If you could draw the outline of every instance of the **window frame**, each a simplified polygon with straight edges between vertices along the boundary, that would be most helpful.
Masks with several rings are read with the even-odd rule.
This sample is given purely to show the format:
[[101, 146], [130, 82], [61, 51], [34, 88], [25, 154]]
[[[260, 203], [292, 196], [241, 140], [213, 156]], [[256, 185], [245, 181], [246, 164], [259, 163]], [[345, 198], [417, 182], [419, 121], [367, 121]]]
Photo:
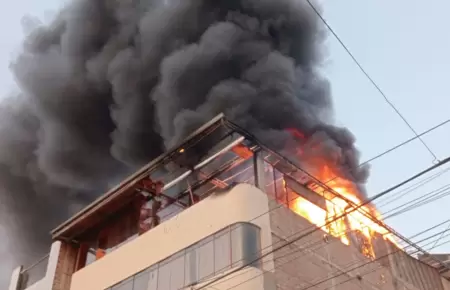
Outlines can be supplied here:
[[[261, 256], [262, 244], [261, 227], [250, 222], [237, 222], [226, 226], [179, 251], [159, 261], [137, 273], [128, 277], [117, 283], [105, 289], [106, 290], [117, 290], [114, 287], [120, 286], [124, 281], [133, 280], [133, 290], [148, 290], [146, 289], [134, 289], [134, 279], [146, 272], [149, 274], [154, 272], [157, 278], [156, 285], [156, 290], [163, 290], [158, 287], [160, 287], [159, 270], [161, 266], [168, 265], [171, 270], [171, 266], [170, 263], [183, 256], [183, 261], [184, 265], [183, 270], [183, 287], [187, 287], [195, 285], [203, 281], [226, 272], [241, 265], [242, 263], [237, 264], [233, 262], [233, 244], [232, 231], [238, 229], [241, 231], [248, 227], [254, 230], [256, 235], [258, 236], [256, 248], [259, 257]], [[212, 253], [211, 257], [212, 261], [212, 274], [202, 278], [199, 275], [199, 267], [200, 261], [197, 250], [208, 243], [212, 243]], [[224, 235], [228, 235], [230, 240], [228, 245], [229, 259], [227, 262], [227, 266], [222, 269], [216, 269], [216, 240]], [[193, 251], [194, 251], [196, 271], [195, 269], [195, 281], [187, 281], [187, 272], [188, 254]], [[247, 255], [253, 255], [256, 253], [245, 253], [245, 246], [241, 245], [241, 260], [245, 260]], [[257, 263], [253, 265], [247, 265], [250, 267], [260, 268], [263, 264]], [[244, 242], [245, 235], [240, 235], [241, 243]]]

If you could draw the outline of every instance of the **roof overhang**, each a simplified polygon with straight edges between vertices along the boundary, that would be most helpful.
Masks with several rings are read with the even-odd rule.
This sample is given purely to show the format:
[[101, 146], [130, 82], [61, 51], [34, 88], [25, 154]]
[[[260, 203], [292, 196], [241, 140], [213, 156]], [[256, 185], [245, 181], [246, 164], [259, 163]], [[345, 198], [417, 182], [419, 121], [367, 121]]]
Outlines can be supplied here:
[[51, 233], [53, 240], [71, 240], [84, 232], [88, 229], [98, 224], [132, 200], [135, 195], [138, 194], [135, 188], [139, 182], [146, 178], [157, 168], [166, 161], [175, 158], [177, 154], [182, 154], [183, 151], [194, 143], [195, 145], [195, 140], [202, 137], [202, 135], [208, 134], [222, 126], [228, 123], [223, 114], [219, 114], [214, 118], [191, 134], [176, 146], [152, 161], [130, 176], [86, 207], [56, 228]]

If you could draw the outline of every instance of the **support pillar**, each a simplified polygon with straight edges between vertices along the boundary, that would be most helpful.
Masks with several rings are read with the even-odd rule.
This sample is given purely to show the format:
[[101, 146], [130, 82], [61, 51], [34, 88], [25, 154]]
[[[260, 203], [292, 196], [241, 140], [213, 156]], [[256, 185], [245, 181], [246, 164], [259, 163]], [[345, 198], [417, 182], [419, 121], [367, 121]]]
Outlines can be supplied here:
[[54, 269], [52, 282], [52, 287], [49, 289], [56, 290], [69, 290], [70, 288], [71, 278], [76, 269], [77, 259], [79, 247], [67, 242], [56, 242], [61, 246], [58, 252], [57, 259], [52, 270]]
[[254, 153], [253, 158], [254, 171], [255, 181], [255, 186], [262, 190], [264, 192], [266, 192], [266, 183], [267, 185], [265, 170], [265, 166], [261, 151], [259, 151]]
[[12, 274], [8, 290], [18, 290], [20, 285], [21, 271], [22, 273], [23, 266], [22, 266], [15, 268]]

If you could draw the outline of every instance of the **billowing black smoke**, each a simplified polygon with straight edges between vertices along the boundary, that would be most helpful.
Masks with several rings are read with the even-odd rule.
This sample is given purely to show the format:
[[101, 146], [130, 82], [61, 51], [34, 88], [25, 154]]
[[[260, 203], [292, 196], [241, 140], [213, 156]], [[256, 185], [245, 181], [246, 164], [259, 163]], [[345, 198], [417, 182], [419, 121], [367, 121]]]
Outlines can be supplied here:
[[332, 104], [328, 82], [318, 73], [323, 34], [317, 17], [304, 1], [286, 0], [174, 0], [170, 1], [96, 0], [79, 0], [63, 10], [51, 25], [38, 27], [26, 38], [22, 53], [11, 66], [21, 90], [20, 95], [4, 100], [0, 108], [0, 218], [11, 246], [15, 264], [28, 263], [48, 249], [48, 230], [91, 200], [113, 183], [158, 155], [220, 112], [247, 129], [272, 146], [281, 148], [289, 136], [283, 129], [295, 128], [326, 145], [324, 154], [341, 170], [343, 175], [361, 184], [366, 180], [367, 169], [357, 169], [358, 156], [352, 135], [346, 130], [332, 126]]

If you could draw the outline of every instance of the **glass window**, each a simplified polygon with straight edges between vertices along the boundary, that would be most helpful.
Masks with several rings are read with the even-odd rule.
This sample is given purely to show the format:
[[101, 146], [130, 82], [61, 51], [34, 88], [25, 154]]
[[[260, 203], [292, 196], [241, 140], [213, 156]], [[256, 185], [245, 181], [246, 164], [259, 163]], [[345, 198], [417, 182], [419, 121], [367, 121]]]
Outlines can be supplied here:
[[[244, 255], [243, 259], [245, 264], [249, 264], [256, 260], [259, 257], [261, 248], [260, 241], [260, 229], [253, 225], [249, 224], [241, 224], [242, 231], [243, 237], [242, 236], [243, 250]], [[253, 266], [258, 268], [259, 265], [258, 260]]]
[[87, 253], [86, 256], [86, 261], [85, 265], [88, 265], [96, 261], [96, 257], [95, 250], [92, 248], [90, 248]]
[[231, 247], [232, 255], [231, 253], [232, 259], [232, 267], [237, 267], [243, 265], [243, 259], [242, 261], [243, 255], [242, 234], [242, 226], [240, 225], [235, 225], [231, 227]]
[[279, 171], [275, 169], [275, 190], [276, 200], [278, 200], [278, 202], [283, 204], [287, 206], [287, 198], [285, 190], [283, 174]]
[[158, 288], [158, 265], [154, 265], [156, 266], [152, 266], [149, 270], [149, 275], [148, 288], [145, 289], [148, 290], [157, 290]]
[[197, 248], [198, 274], [198, 280], [202, 280], [213, 276], [214, 272], [214, 241], [213, 236], [211, 236], [199, 243]]
[[226, 271], [231, 268], [231, 244], [230, 229], [228, 226], [227, 229], [218, 233], [214, 237], [214, 268], [215, 274], [221, 273]]
[[170, 280], [170, 290], [177, 290], [181, 289], [184, 285], [184, 273], [185, 251], [181, 251], [173, 257], [171, 262], [170, 263], [170, 269], [171, 273]]
[[[256, 260], [259, 255], [261, 250], [260, 239], [260, 229], [252, 224], [240, 223], [227, 228], [207, 238], [159, 263], [112, 287], [110, 290], [178, 290], [184, 287], [190, 286], [224, 272], [228, 270], [232, 267], [241, 266]], [[251, 266], [259, 266], [259, 263]]]
[[256, 259], [259, 254], [260, 248], [260, 241], [259, 228], [253, 225], [249, 224], [239, 224], [231, 227], [231, 239], [232, 261], [232, 266], [235, 267], [241, 266], [250, 263]]
[[276, 199], [275, 181], [276, 179], [274, 168], [268, 163], [264, 161], [264, 175], [265, 187], [265, 191], [270, 198], [274, 200]]
[[170, 289], [170, 271], [171, 273], [170, 265], [170, 261], [165, 261], [161, 263], [158, 270], [158, 285], [157, 289], [159, 290], [164, 289]]
[[127, 279], [116, 285], [111, 288], [111, 290], [133, 290], [133, 278], [135, 277], [131, 277]]
[[140, 273], [135, 276], [134, 281], [133, 290], [146, 290], [148, 289], [149, 279], [149, 274], [150, 270], [148, 269]]
[[197, 244], [186, 249], [185, 260], [185, 285], [191, 285], [198, 281], [198, 271], [197, 254], [196, 250], [197, 248]]

